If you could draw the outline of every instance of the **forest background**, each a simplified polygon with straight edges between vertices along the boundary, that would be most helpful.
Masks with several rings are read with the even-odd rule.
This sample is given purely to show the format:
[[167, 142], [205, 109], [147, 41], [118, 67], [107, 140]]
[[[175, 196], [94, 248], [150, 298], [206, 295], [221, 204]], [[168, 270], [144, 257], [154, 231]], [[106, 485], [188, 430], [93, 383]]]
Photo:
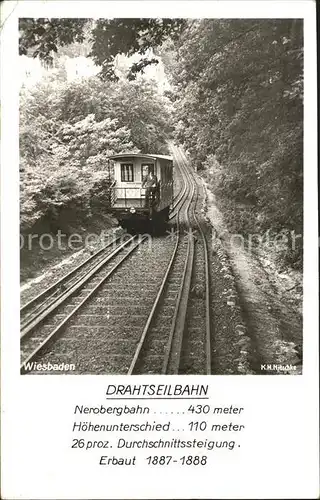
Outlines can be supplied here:
[[[204, 19], [200, 20], [165, 19], [103, 19], [96, 21], [81, 19], [20, 19], [20, 54], [22, 58], [33, 58], [41, 62], [41, 78], [32, 85], [25, 77], [20, 92], [20, 122], [21, 234], [55, 232], [59, 229], [68, 234], [76, 229], [78, 224], [89, 224], [102, 213], [107, 213], [105, 190], [110, 182], [106, 158], [111, 154], [131, 150], [166, 154], [168, 139], [173, 138], [185, 148], [189, 155], [191, 163], [206, 180], [231, 232], [247, 236], [251, 234], [303, 234], [303, 24], [301, 20]], [[279, 267], [302, 268], [302, 238], [295, 247], [288, 245], [273, 256]], [[70, 79], [67, 65], [76, 60], [86, 61], [91, 68], [89, 74]]]

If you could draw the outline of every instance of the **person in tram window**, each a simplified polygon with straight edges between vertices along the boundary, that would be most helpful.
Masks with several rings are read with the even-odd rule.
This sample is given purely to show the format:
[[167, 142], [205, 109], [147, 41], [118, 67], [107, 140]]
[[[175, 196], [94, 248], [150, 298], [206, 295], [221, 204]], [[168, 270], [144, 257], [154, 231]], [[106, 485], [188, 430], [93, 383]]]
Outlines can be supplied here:
[[149, 207], [153, 205], [158, 185], [158, 182], [157, 177], [149, 167], [148, 172], [148, 173], [143, 180], [142, 187], [147, 189], [146, 190], [145, 199], [145, 203], [146, 207]]

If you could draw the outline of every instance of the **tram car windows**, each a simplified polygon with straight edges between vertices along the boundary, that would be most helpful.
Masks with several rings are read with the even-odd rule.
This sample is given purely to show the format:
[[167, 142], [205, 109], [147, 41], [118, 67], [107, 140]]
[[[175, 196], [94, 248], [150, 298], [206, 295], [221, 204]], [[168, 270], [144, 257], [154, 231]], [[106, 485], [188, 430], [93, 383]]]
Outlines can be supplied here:
[[132, 182], [134, 181], [133, 164], [131, 163], [125, 163], [127, 164], [122, 163], [120, 166], [121, 170], [121, 182]]
[[[113, 167], [114, 179], [109, 189], [108, 198], [110, 201], [110, 210], [122, 226], [134, 225], [135, 222], [148, 222], [154, 225], [165, 224], [168, 220], [170, 207], [173, 197], [173, 160], [171, 156], [153, 154], [131, 153], [123, 153], [115, 155], [109, 157], [109, 170], [111, 166], [110, 162], [113, 162]], [[144, 188], [143, 183], [150, 172], [155, 175], [157, 181], [155, 186]]]

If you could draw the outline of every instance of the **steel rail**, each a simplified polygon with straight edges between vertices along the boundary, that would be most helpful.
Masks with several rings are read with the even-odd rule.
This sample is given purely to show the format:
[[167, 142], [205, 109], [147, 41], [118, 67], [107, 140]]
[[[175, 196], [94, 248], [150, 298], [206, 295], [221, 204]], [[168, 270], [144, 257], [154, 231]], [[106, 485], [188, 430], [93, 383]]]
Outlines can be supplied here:
[[183, 187], [180, 187], [179, 191], [175, 194], [172, 201], [173, 201], [172, 205], [172, 209], [176, 207], [182, 197], [183, 190], [184, 184]]
[[185, 183], [185, 179], [183, 178], [184, 183], [184, 187], [183, 188], [180, 192], [178, 198], [178, 199], [173, 206], [170, 212], [169, 216], [169, 220], [172, 220], [177, 214], [179, 210], [179, 207], [180, 203], [182, 207], [182, 205], [186, 194], [187, 188], [187, 184]]
[[[205, 235], [198, 218], [195, 213], [195, 209], [193, 207], [193, 215], [197, 225], [200, 234], [202, 239], [204, 254], [205, 280], [205, 305], [206, 315], [205, 319], [206, 327], [206, 373], [211, 375], [211, 323], [211, 310], [210, 306], [211, 302], [210, 281], [210, 268], [208, 250], [207, 241]], [[195, 183], [196, 181], [195, 175], [192, 171], [192, 174], [186, 166], [186, 161], [183, 154], [180, 152], [181, 156], [183, 165], [186, 170], [187, 174], [194, 178]]]
[[[191, 280], [194, 256], [194, 241], [192, 235], [189, 236], [186, 258], [174, 314], [172, 322], [163, 365], [162, 373], [167, 373], [171, 362], [170, 368], [173, 373], [178, 373], [186, 317], [188, 298], [190, 291]], [[175, 246], [167, 269], [163, 279], [137, 346], [128, 373], [129, 376], [136, 371], [141, 357], [144, 344], [155, 316], [172, 268], [174, 262], [181, 237], [179, 217], [185, 202], [188, 201], [185, 208], [187, 221], [188, 219], [188, 212], [193, 199], [195, 190], [194, 185], [186, 181], [187, 177], [182, 175], [184, 183], [183, 196], [183, 201], [177, 212], [177, 224], [178, 234]], [[176, 340], [174, 356], [172, 356], [172, 351], [174, 339]], [[192, 186], [192, 193], [189, 200], [188, 199], [191, 190], [190, 186]], [[172, 360], [176, 361], [172, 370]]]
[[148, 236], [144, 236], [138, 240], [134, 247], [130, 249], [128, 253], [124, 255], [120, 261], [107, 273], [88, 294], [71, 312], [66, 318], [57, 325], [54, 329], [40, 344], [37, 348], [33, 350], [31, 354], [22, 362], [20, 366], [20, 370], [21, 374], [27, 373], [29, 371], [26, 365], [34, 361], [44, 349], [46, 347], [48, 347], [49, 343], [61, 333], [66, 325], [75, 314], [98, 290], [107, 280], [120, 266], [136, 248], [138, 248]]
[[179, 291], [174, 315], [171, 327], [167, 346], [162, 369], [162, 374], [178, 374], [179, 370], [183, 338], [187, 313], [188, 300], [190, 292], [191, 280], [194, 257], [194, 242], [190, 243], [192, 236], [189, 236], [186, 259]]
[[[95, 259], [95, 258], [106, 250], [120, 239], [120, 237], [115, 237], [112, 241], [102, 248], [96, 252], [87, 259], [73, 269], [57, 281], [43, 291], [41, 292], [20, 308], [20, 315], [25, 312], [33, 306], [37, 302], [42, 299], [56, 288], [64, 284], [66, 280], [74, 275], [91, 261]], [[44, 305], [46, 301], [55, 296], [53, 294], [47, 298], [47, 299], [40, 303], [40, 306]]]
[[132, 375], [138, 363], [139, 357], [141, 355], [141, 351], [153, 320], [161, 298], [171, 270], [177, 251], [179, 243], [179, 236], [177, 236], [175, 246], [167, 269], [163, 279], [158, 293], [154, 302], [150, 313], [138, 344], [132, 361], [129, 369], [127, 374]]
[[[162, 369], [162, 374], [178, 374], [179, 370], [181, 356], [181, 352], [187, 314], [188, 302], [190, 292], [192, 273], [194, 262], [194, 239], [192, 234], [189, 234], [187, 252], [184, 269], [179, 290], [174, 316], [172, 322]], [[189, 182], [188, 184], [192, 186], [192, 192], [189, 200], [186, 206], [186, 217], [189, 227], [190, 223], [188, 213], [194, 197], [195, 189], [195, 185]], [[180, 153], [178, 147], [175, 154]], [[190, 181], [187, 176], [184, 177]]]
[[[176, 212], [175, 211], [179, 205], [186, 198], [187, 184], [184, 177], [182, 175], [183, 184], [183, 188], [180, 190], [178, 195], [177, 196], [177, 200], [172, 207], [169, 217], [169, 220], [172, 220], [177, 214], [179, 210]], [[170, 146], [172, 149], [174, 147], [172, 143], [171, 142]]]
[[183, 203], [185, 195], [187, 188], [186, 184], [184, 184], [183, 189], [182, 189], [178, 198], [174, 205], [173, 205], [169, 215], [169, 219], [171, 219], [176, 216], [178, 207]]
[[83, 276], [81, 276], [50, 305], [31, 318], [21, 331], [20, 339], [25, 337], [32, 332], [34, 328], [46, 318], [59, 306], [69, 297], [72, 295], [81, 287], [95, 274], [104, 266], [111, 260], [122, 250], [138, 236], [134, 236], [122, 244], [118, 246], [115, 250], [107, 255], [104, 259], [100, 261], [87, 273]]
[[[143, 346], [150, 329], [152, 323], [154, 319], [168, 279], [173, 263], [174, 262], [179, 244], [180, 237], [179, 216], [182, 206], [178, 208], [177, 217], [177, 230], [178, 234], [176, 239], [176, 243], [173, 252], [167, 269], [159, 289], [158, 293], [154, 302], [146, 323], [142, 333], [133, 358], [127, 374], [132, 375], [137, 368], [141, 354]], [[184, 201], [188, 200], [186, 192], [187, 188], [187, 183], [184, 182], [184, 189], [183, 191]]]

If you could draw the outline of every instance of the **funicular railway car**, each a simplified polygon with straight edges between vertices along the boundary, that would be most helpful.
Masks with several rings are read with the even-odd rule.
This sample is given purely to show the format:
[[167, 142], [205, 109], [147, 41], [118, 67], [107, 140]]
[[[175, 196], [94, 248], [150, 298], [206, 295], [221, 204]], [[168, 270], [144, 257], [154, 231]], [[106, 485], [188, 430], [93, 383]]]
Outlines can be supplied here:
[[109, 198], [111, 211], [123, 227], [130, 228], [135, 226], [139, 223], [150, 223], [155, 227], [163, 226], [168, 220], [170, 207], [173, 197], [173, 160], [171, 156], [153, 154], [131, 153], [123, 153], [110, 156], [108, 159], [114, 162], [114, 180], [110, 188]]

